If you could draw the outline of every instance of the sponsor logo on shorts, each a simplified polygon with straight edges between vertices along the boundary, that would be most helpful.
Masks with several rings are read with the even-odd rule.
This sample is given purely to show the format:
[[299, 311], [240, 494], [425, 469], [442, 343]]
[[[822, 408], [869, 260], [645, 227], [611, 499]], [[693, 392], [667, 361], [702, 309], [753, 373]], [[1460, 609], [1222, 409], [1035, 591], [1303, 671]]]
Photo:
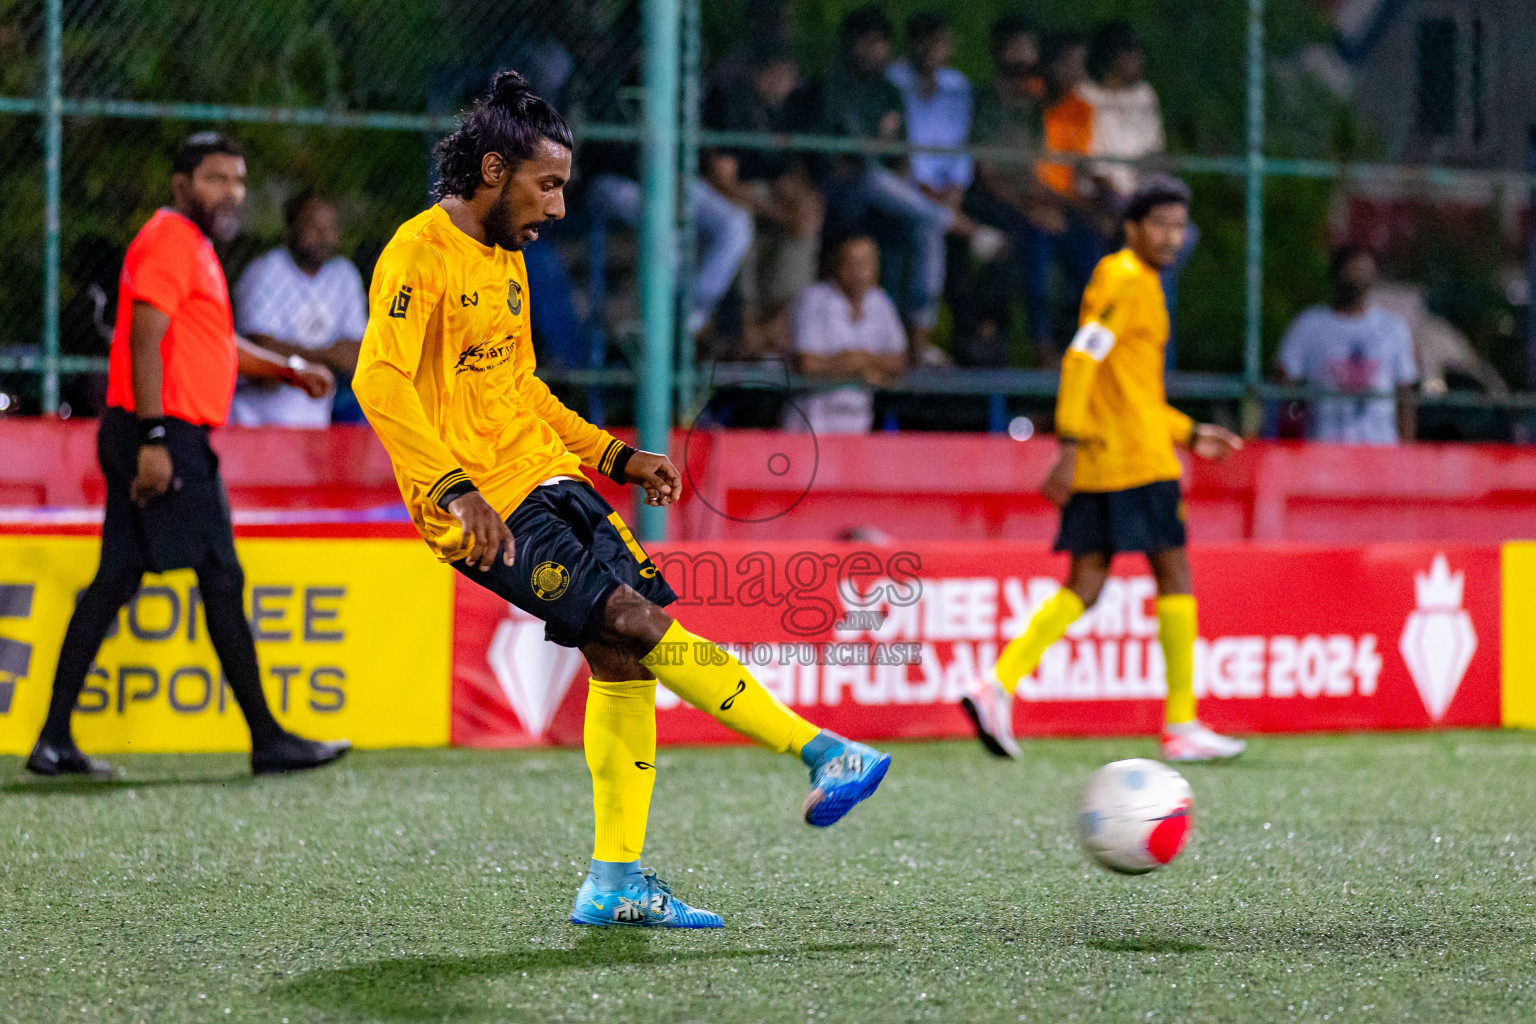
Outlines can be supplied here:
[[567, 591], [570, 581], [570, 574], [564, 566], [552, 561], [546, 561], [536, 566], [531, 575], [531, 585], [534, 592], [540, 599], [548, 601], [556, 600]]

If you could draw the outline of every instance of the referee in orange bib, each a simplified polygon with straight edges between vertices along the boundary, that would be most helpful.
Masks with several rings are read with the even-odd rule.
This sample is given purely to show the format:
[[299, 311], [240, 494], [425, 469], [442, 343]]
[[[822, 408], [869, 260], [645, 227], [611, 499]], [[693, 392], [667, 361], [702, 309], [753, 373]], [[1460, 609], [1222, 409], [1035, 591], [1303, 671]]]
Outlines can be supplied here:
[[107, 404], [98, 433], [98, 456], [107, 486], [99, 568], [70, 620], [59, 657], [48, 716], [26, 768], [41, 775], [104, 773], [109, 767], [84, 755], [72, 739], [70, 719], [91, 664], [120, 609], [138, 590], [144, 573], [194, 568], [210, 639], [251, 733], [253, 770], [258, 774], [308, 769], [336, 760], [350, 748], [346, 741], [314, 742], [281, 729], [265, 700], [253, 637], [243, 608], [244, 578], [234, 548], [230, 512], [208, 431], [225, 422], [238, 373], [292, 383], [318, 398], [334, 386], [328, 370], [295, 357], [286, 360], [235, 336], [226, 281], [212, 242], [230, 240], [238, 230], [245, 191], [245, 162], [236, 143], [209, 131], [188, 137], [173, 154], [172, 207], [159, 209], [130, 243], [121, 276], [118, 309], [110, 353]]
[[1168, 761], [1207, 761], [1236, 757], [1245, 743], [1213, 732], [1197, 719], [1193, 675], [1197, 626], [1176, 446], [1205, 458], [1223, 459], [1241, 446], [1240, 438], [1220, 426], [1196, 423], [1166, 402], [1163, 375], [1170, 321], [1158, 272], [1172, 265], [1184, 242], [1189, 223], [1190, 190], [1178, 179], [1156, 174], [1144, 180], [1127, 200], [1123, 215], [1126, 247], [1100, 261], [1083, 296], [1079, 329], [1063, 360], [1056, 415], [1060, 453], [1042, 489], [1046, 497], [1063, 508], [1055, 550], [1071, 554], [1067, 584], [1036, 610], [1025, 631], [999, 654], [994, 678], [979, 678], [961, 702], [986, 750], [1000, 757], [1019, 757], [1011, 720], [1013, 694], [1021, 679], [1034, 673], [1042, 657], [1097, 600], [1118, 552], [1144, 553], [1157, 585], [1156, 612], [1168, 686], [1161, 751]]

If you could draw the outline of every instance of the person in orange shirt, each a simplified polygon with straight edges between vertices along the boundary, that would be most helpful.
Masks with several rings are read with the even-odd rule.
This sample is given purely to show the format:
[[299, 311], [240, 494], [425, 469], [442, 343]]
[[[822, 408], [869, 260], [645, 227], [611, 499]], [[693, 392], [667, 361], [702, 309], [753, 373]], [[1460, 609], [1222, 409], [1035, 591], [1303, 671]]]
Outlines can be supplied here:
[[[1034, 250], [1025, 261], [1024, 294], [1037, 344], [1049, 358], [1061, 350], [1051, 340], [1050, 268], [1053, 262], [1061, 265], [1066, 292], [1074, 297], [1082, 293], [1097, 262], [1107, 251], [1109, 230], [1104, 223], [1104, 185], [1092, 176], [1085, 164], [1044, 159], [1036, 164], [1036, 176], [1056, 194], [1061, 203], [1052, 210], [1054, 220], [1033, 233]], [[1058, 33], [1046, 37], [1042, 57], [1044, 87], [1044, 148], [1051, 153], [1087, 155], [1092, 149], [1093, 108], [1078, 94], [1077, 86], [1087, 79], [1087, 44], [1081, 36], [1071, 33]]]
[[586, 480], [584, 468], [644, 489], [650, 505], [670, 505], [680, 495], [680, 474], [666, 455], [635, 450], [566, 408], [535, 374], [523, 248], [565, 212], [563, 191], [571, 172], [572, 133], [565, 120], [514, 71], [503, 71], [439, 146], [439, 202], [399, 227], [376, 264], [354, 390], [390, 457], [411, 519], [436, 555], [468, 578], [545, 622], [549, 641], [580, 649], [591, 667], [583, 740], [592, 780], [595, 829], [591, 868], [569, 917], [577, 925], [721, 928], [720, 915], [688, 906], [640, 862], [656, 768], [655, 692], [658, 679], [676, 695], [774, 753], [796, 756], [811, 769], [812, 789], [801, 812], [809, 825], [830, 826], [877, 789], [891, 761], [888, 755], [819, 729], [784, 706], [729, 652], [692, 633], [663, 610], [677, 597], [627, 526]]
[[107, 487], [99, 567], [72, 614], [59, 656], [48, 715], [26, 767], [37, 775], [102, 774], [109, 767], [82, 754], [71, 734], [71, 719], [89, 668], [120, 609], [138, 592], [144, 573], [194, 568], [209, 637], [251, 734], [253, 771], [262, 774], [313, 768], [338, 759], [350, 748], [345, 741], [319, 743], [290, 734], [275, 721], [264, 695], [253, 636], [243, 608], [244, 577], [234, 546], [229, 507], [208, 433], [228, 416], [237, 374], [291, 383], [315, 398], [330, 394], [334, 380], [325, 368], [296, 356], [286, 360], [235, 335], [227, 286], [213, 241], [228, 242], [238, 230], [245, 193], [245, 162], [237, 143], [208, 131], [182, 141], [172, 159], [172, 206], [158, 210], [129, 244], [121, 274], [116, 325], [110, 348], [107, 402], [98, 433], [98, 452]]
[[1196, 423], [1167, 403], [1163, 380], [1164, 351], [1170, 326], [1158, 272], [1176, 259], [1188, 230], [1190, 193], [1183, 181], [1160, 175], [1145, 178], [1128, 199], [1123, 216], [1127, 247], [1101, 260], [1083, 297], [1079, 329], [1063, 360], [1056, 416], [1061, 452], [1041, 491], [1063, 510], [1055, 550], [1072, 556], [1066, 585], [1036, 610], [1027, 628], [1000, 653], [993, 678], [978, 679], [962, 702], [985, 749], [1001, 757], [1019, 757], [1011, 721], [1013, 696], [1020, 679], [1034, 673], [1044, 653], [1097, 601], [1117, 552], [1144, 552], [1157, 584], [1156, 610], [1167, 678], [1163, 755], [1173, 761], [1205, 761], [1238, 756], [1245, 744], [1214, 732], [1197, 720], [1193, 676], [1196, 611], [1179, 480], [1182, 470], [1175, 448], [1183, 447], [1204, 458], [1222, 459], [1241, 447], [1240, 438], [1220, 426]]

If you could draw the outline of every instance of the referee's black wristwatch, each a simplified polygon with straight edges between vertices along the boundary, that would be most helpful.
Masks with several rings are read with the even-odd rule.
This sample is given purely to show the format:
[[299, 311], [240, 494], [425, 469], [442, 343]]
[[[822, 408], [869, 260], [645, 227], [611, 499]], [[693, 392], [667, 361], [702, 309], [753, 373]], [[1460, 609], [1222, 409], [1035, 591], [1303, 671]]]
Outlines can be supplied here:
[[138, 433], [140, 446], [165, 446], [167, 442], [167, 436], [166, 421], [164, 417], [154, 417], [150, 418], [141, 418], [137, 420]]

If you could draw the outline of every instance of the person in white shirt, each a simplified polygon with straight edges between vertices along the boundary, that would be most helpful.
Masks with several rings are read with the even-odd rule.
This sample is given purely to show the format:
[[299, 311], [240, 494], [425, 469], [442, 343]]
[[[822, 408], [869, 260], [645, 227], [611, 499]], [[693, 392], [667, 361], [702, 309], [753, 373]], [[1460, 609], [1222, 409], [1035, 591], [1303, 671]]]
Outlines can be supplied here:
[[864, 385], [840, 383], [799, 396], [784, 414], [784, 429], [819, 433], [868, 433], [873, 423], [872, 389], [887, 386], [906, 370], [907, 340], [899, 313], [889, 296], [879, 286], [879, 250], [873, 239], [863, 235], [844, 238], [833, 247], [829, 261], [829, 279], [807, 287], [800, 296], [794, 314], [794, 349], [799, 371], [803, 376], [862, 381]]
[[1368, 296], [1377, 278], [1373, 254], [1356, 244], [1337, 248], [1330, 259], [1330, 281], [1333, 293], [1329, 304], [1311, 307], [1298, 316], [1282, 338], [1278, 362], [1288, 382], [1309, 384], [1332, 394], [1311, 402], [1308, 436], [1311, 440], [1350, 444], [1391, 445], [1414, 438], [1416, 414], [1411, 387], [1419, 378], [1410, 331], [1403, 318], [1371, 304]]
[[[1165, 152], [1166, 144], [1158, 96], [1145, 77], [1146, 58], [1138, 37], [1126, 22], [1114, 21], [1101, 26], [1094, 32], [1089, 49], [1090, 80], [1077, 85], [1077, 93], [1092, 107], [1090, 154], [1134, 160]], [[1139, 172], [1127, 164], [1103, 161], [1092, 163], [1092, 174], [1107, 181], [1117, 195], [1127, 197], [1135, 190]]]
[[[337, 253], [341, 234], [336, 207], [311, 191], [303, 191], [284, 204], [285, 246], [269, 251], [249, 264], [234, 289], [236, 331], [273, 352], [325, 364], [343, 381], [353, 373], [367, 318], [366, 291], [356, 266]], [[245, 426], [271, 425], [304, 428], [329, 427], [334, 395], [316, 399], [289, 385], [242, 380], [232, 403], [230, 422]]]

